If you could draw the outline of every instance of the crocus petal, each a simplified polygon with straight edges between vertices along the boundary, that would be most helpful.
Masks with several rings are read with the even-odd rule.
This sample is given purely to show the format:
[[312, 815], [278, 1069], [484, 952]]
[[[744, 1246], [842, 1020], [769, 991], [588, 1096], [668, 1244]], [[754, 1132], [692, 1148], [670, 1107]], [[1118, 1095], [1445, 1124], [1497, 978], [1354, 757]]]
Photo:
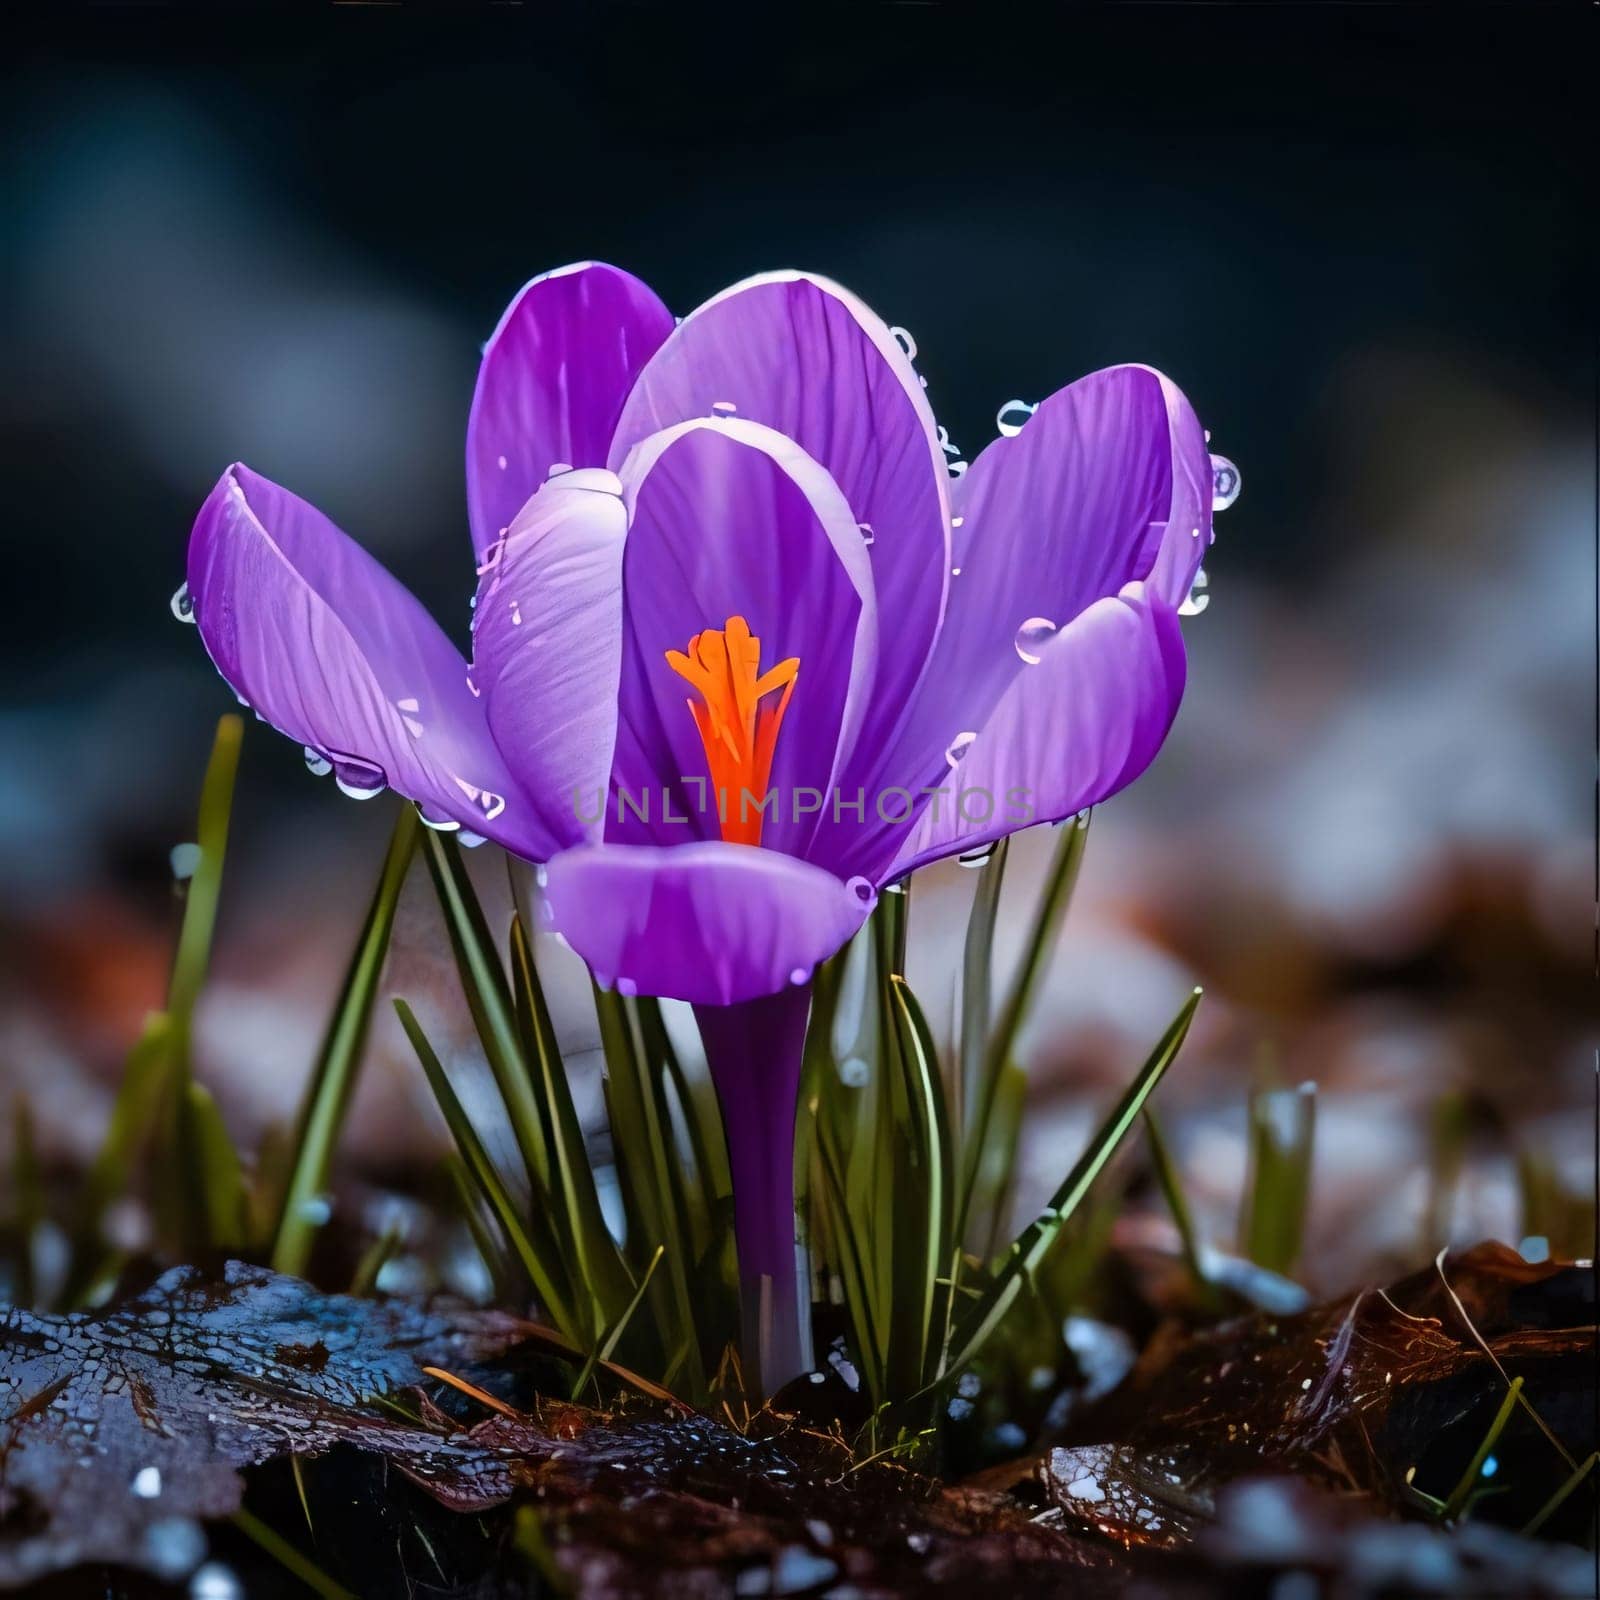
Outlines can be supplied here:
[[552, 841], [539, 826], [489, 734], [482, 708], [466, 685], [466, 663], [433, 619], [403, 585], [313, 506], [237, 463], [225, 473], [200, 510], [188, 548], [188, 586], [201, 637], [222, 675], [261, 717], [289, 737], [329, 758], [343, 779], [354, 786], [386, 785], [416, 802], [437, 822], [451, 820], [535, 860], [551, 853]]
[[532, 279], [511, 302], [485, 348], [468, 423], [466, 460], [469, 518], [475, 548], [482, 556], [556, 464], [577, 467], [603, 467], [619, 412], [637, 373], [674, 327], [670, 312], [644, 283], [620, 269], [597, 263], [579, 263]]
[[544, 887], [546, 924], [561, 934], [601, 982], [625, 992], [671, 997], [703, 1005], [729, 1005], [807, 982], [815, 965], [836, 951], [860, 926], [873, 905], [876, 895], [865, 879], [846, 881], [780, 852], [714, 840], [676, 846], [584, 845], [554, 858], [545, 870]]
[[619, 479], [604, 468], [572, 470], [546, 482], [519, 512], [505, 537], [491, 546], [481, 562], [473, 619], [474, 656], [470, 686], [482, 696], [491, 732], [545, 831], [564, 846], [599, 837], [615, 738], [617, 694], [621, 655], [621, 570], [627, 518]]
[[[1146, 366], [1123, 366], [1094, 373], [1049, 397], [1015, 437], [1001, 437], [984, 449], [955, 488], [954, 577], [944, 625], [903, 736], [883, 764], [889, 781], [917, 790], [944, 781], [950, 746], [986, 724], [1010, 684], [1039, 675], [1033, 662], [1050, 636], [1096, 602], [1142, 580], [1171, 608], [1184, 601], [1210, 534], [1210, 466], [1203, 433], [1189, 404], [1172, 382]], [[830, 850], [825, 839], [817, 858], [839, 870], [859, 870], [859, 860], [845, 848]], [[880, 847], [885, 830], [868, 822], [871, 836], [843, 843]]]
[[783, 433], [825, 468], [837, 485], [867, 540], [881, 615], [894, 617], [894, 651], [884, 653], [863, 731], [862, 746], [881, 747], [899, 723], [927, 659], [944, 605], [950, 562], [948, 479], [931, 409], [911, 362], [884, 322], [855, 296], [825, 278], [786, 270], [758, 276], [727, 289], [686, 317], [647, 364], [623, 408], [609, 462], [615, 470], [633, 445], [658, 429], [723, 408]]
[[1055, 821], [1106, 799], [1137, 777], [1156, 755], [1170, 727], [1185, 687], [1185, 657], [1177, 616], [1170, 606], [1146, 584], [1129, 584], [1118, 596], [1097, 601], [1040, 648], [1038, 664], [1016, 677], [989, 719], [943, 779], [944, 792], [924, 810], [900, 847], [885, 877], [892, 879], [929, 860], [980, 847], [1033, 822]]
[[[720, 834], [717, 802], [707, 788], [708, 758], [688, 703], [700, 698], [668, 662], [667, 652], [684, 652], [695, 635], [741, 616], [760, 642], [762, 671], [795, 657], [799, 669], [776, 744], [769, 786], [773, 809], [763, 815], [762, 845], [803, 854], [841, 752], [856, 736], [871, 687], [877, 637], [870, 565], [849, 508], [825, 470], [786, 437], [748, 420], [698, 418], [654, 434], [631, 454], [621, 475], [632, 516], [624, 560], [623, 658], [614, 780], [618, 794], [605, 837], [632, 843], [679, 843]], [[647, 823], [623, 802], [647, 797], [653, 809]], [[662, 819], [662, 792], [671, 793], [674, 821]]]

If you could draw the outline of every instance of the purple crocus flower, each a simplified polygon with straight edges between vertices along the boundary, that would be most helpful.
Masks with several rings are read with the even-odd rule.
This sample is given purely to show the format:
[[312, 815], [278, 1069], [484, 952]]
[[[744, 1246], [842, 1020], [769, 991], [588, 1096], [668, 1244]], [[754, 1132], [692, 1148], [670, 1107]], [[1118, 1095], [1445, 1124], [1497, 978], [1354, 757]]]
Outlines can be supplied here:
[[831, 281], [798, 272], [765, 273], [721, 293], [681, 322], [634, 276], [585, 263], [535, 278], [514, 298], [485, 350], [467, 430], [468, 511], [478, 571], [471, 663], [404, 587], [315, 508], [240, 464], [229, 468], [201, 509], [189, 546], [187, 604], [222, 675], [249, 704], [356, 792], [393, 787], [437, 826], [467, 829], [543, 866], [545, 916], [605, 986], [694, 1003], [727, 1126], [746, 1299], [762, 1306], [765, 1381], [793, 1372], [799, 1349], [791, 1165], [796, 1092], [812, 970], [860, 928], [880, 889], [922, 864], [1103, 801], [1145, 769], [1171, 726], [1186, 675], [1178, 618], [1211, 535], [1213, 471], [1202, 430], [1183, 394], [1153, 369], [1108, 368], [1055, 393], [951, 480], [944, 440], [904, 346], [864, 304]]

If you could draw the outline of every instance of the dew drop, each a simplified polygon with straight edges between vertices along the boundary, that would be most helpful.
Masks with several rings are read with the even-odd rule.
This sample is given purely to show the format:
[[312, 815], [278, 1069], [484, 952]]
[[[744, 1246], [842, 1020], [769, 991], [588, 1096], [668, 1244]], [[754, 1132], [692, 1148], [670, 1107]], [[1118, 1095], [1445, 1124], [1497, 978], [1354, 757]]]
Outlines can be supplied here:
[[534, 880], [537, 887], [541, 890], [547, 888], [549, 880], [548, 867], [543, 864], [536, 864], [534, 870]]
[[846, 888], [861, 904], [870, 905], [876, 902], [876, 893], [870, 880], [862, 876], [855, 876], [848, 880]]
[[862, 535], [863, 543], [868, 546], [872, 545], [875, 541], [874, 529], [870, 523], [858, 523], [858, 528]]
[[951, 567], [951, 577], [959, 577], [961, 574], [963, 569], [959, 566]]
[[201, 847], [195, 842], [185, 842], [173, 846], [169, 854], [169, 862], [174, 879], [181, 882], [191, 879], [199, 867], [202, 857]]
[[153, 1499], [161, 1495], [162, 1481], [160, 1469], [152, 1465], [141, 1468], [136, 1474], [131, 1485], [132, 1493], [139, 1498]]
[[1236, 464], [1224, 456], [1213, 454], [1210, 458], [1213, 476], [1212, 512], [1228, 509], [1237, 499], [1241, 488], [1241, 474]]
[[968, 869], [980, 869], [987, 865], [994, 855], [996, 846], [993, 842], [978, 849], [959, 855], [957, 859], [960, 867]]
[[547, 480], [566, 474], [574, 470], [572, 463], [562, 462], [553, 462], [547, 470]]
[[336, 783], [341, 792], [352, 799], [363, 800], [370, 799], [383, 792], [386, 785], [384, 773], [379, 768], [358, 763], [334, 762], [333, 769]]
[[305, 764], [308, 771], [314, 776], [320, 777], [325, 776], [333, 770], [333, 763], [313, 747], [307, 746], [303, 749]]
[[194, 604], [187, 580], [178, 587], [171, 597], [170, 608], [174, 617], [181, 622], [192, 625], [197, 621]]
[[798, 966], [790, 970], [789, 980], [792, 985], [799, 986], [803, 985], [810, 980], [812, 968], [803, 966]]
[[475, 697], [481, 697], [481, 692], [474, 683], [471, 673], [466, 674], [466, 685], [470, 693]]
[[859, 1056], [852, 1056], [841, 1062], [838, 1069], [841, 1082], [848, 1087], [855, 1088], [863, 1087], [868, 1081], [870, 1074], [867, 1062]]
[[891, 326], [888, 331], [900, 346], [908, 359], [915, 360], [918, 348], [914, 339], [908, 330], [900, 326]]
[[502, 454], [497, 457], [497, 467], [503, 471], [507, 469], [508, 465], [508, 461], [506, 456]]
[[1020, 625], [1015, 635], [1014, 644], [1017, 654], [1024, 663], [1034, 665], [1039, 663], [1043, 646], [1058, 632], [1057, 626], [1050, 618], [1035, 616], [1027, 619]]
[[244, 1591], [235, 1573], [229, 1567], [217, 1562], [207, 1562], [196, 1570], [190, 1582], [189, 1594], [190, 1600], [244, 1600]]
[[1036, 404], [1029, 403], [1019, 399], [1005, 401], [996, 412], [996, 426], [1000, 435], [1006, 437], [1015, 437], [1038, 408]]
[[520, 602], [514, 599], [511, 603], [511, 620], [513, 625], [520, 626], [522, 622], [522, 616], [520, 610]]
[[636, 981], [626, 977], [619, 977], [616, 981], [616, 991], [624, 997], [633, 997], [638, 995], [638, 985]]
[[737, 405], [730, 401], [723, 400], [712, 403], [711, 411], [716, 414], [724, 416], [737, 414]]
[[416, 808], [420, 819], [430, 829], [441, 832], [456, 832], [460, 830], [460, 823], [440, 813], [432, 812], [422, 803], [418, 803]]
[[1206, 573], [1202, 567], [1196, 573], [1189, 596], [1179, 605], [1178, 612], [1179, 616], [1196, 616], [1205, 611], [1210, 604], [1209, 581]]
[[331, 1218], [333, 1209], [330, 1199], [324, 1195], [313, 1195], [301, 1201], [298, 1207], [298, 1215], [301, 1220], [313, 1226], [324, 1226]]
[[952, 768], [956, 767], [969, 751], [977, 736], [975, 731], [968, 730], [958, 733], [946, 750], [945, 757], [948, 765]]
[[484, 836], [463, 828], [456, 834], [457, 842], [461, 847], [471, 849], [479, 846], [486, 842]]
[[948, 475], [955, 480], [964, 476], [968, 469], [969, 463], [963, 459], [958, 459], [948, 463], [947, 468]]

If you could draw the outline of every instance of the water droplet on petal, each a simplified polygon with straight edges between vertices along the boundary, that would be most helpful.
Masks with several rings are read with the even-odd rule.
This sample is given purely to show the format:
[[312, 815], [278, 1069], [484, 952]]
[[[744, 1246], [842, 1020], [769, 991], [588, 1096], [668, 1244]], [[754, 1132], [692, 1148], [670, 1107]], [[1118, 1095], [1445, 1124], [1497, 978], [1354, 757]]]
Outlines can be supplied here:
[[876, 892], [870, 880], [862, 876], [855, 876], [847, 881], [846, 888], [861, 904], [870, 905], [876, 902]]
[[1014, 641], [1016, 653], [1024, 663], [1031, 665], [1040, 663], [1042, 647], [1058, 632], [1056, 623], [1047, 617], [1035, 616], [1027, 619], [1019, 626]]
[[730, 401], [723, 400], [712, 402], [711, 411], [716, 414], [725, 416], [738, 413], [736, 404]]
[[537, 887], [542, 890], [548, 886], [549, 876], [547, 866], [543, 864], [536, 864], [534, 870], [534, 880]]
[[416, 807], [419, 817], [425, 826], [440, 832], [457, 832], [460, 828], [460, 823], [440, 812], [432, 811], [423, 803], [419, 802]]
[[959, 855], [957, 859], [960, 867], [971, 869], [979, 869], [987, 865], [995, 853], [996, 846], [993, 842], [972, 851]]
[[333, 770], [333, 763], [313, 747], [307, 746], [304, 749], [304, 758], [307, 769], [313, 776], [321, 777], [325, 776]]
[[1018, 399], [1005, 401], [999, 408], [996, 415], [996, 428], [1003, 437], [1013, 437], [1019, 434], [1025, 424], [1037, 410], [1037, 405]]
[[888, 331], [900, 346], [908, 359], [915, 360], [917, 353], [917, 346], [915, 340], [908, 330], [900, 326], [891, 326]]
[[179, 881], [186, 881], [192, 878], [200, 865], [202, 853], [198, 843], [186, 842], [174, 846], [169, 853], [169, 860], [173, 877]]
[[572, 463], [562, 462], [553, 462], [547, 470], [547, 480], [553, 478], [561, 476], [574, 470]]
[[868, 1082], [870, 1074], [867, 1062], [859, 1056], [852, 1056], [839, 1063], [838, 1071], [841, 1082], [848, 1087], [857, 1088], [864, 1086]]
[[969, 464], [964, 458], [949, 462], [947, 466], [948, 475], [953, 479], [963, 477], [968, 469]]
[[969, 730], [958, 733], [945, 752], [947, 764], [954, 769], [965, 756], [978, 736], [976, 732]]
[[1206, 573], [1202, 567], [1196, 573], [1189, 596], [1179, 605], [1178, 612], [1179, 616], [1195, 616], [1205, 611], [1209, 605], [1211, 597], [1208, 592], [1209, 581]]
[[466, 674], [466, 685], [470, 693], [475, 697], [481, 697], [481, 692], [474, 683], [471, 673]]
[[508, 465], [508, 460], [506, 456], [502, 454], [497, 457], [497, 467], [503, 471], [507, 469]]
[[336, 783], [341, 792], [353, 799], [364, 800], [372, 798], [383, 792], [386, 785], [385, 775], [379, 768], [361, 763], [334, 761], [333, 768]]
[[193, 625], [197, 621], [194, 605], [187, 580], [179, 586], [171, 597], [170, 608], [173, 615], [181, 622]]
[[1223, 456], [1213, 454], [1210, 459], [1213, 476], [1212, 512], [1228, 509], [1237, 499], [1241, 488], [1241, 474], [1235, 463]]
[[522, 618], [519, 601], [513, 600], [511, 603], [511, 610], [510, 614], [513, 625], [520, 626], [522, 622]]
[[475, 848], [486, 842], [485, 836], [477, 834], [463, 827], [456, 835], [458, 844], [464, 848]]
[[873, 544], [876, 539], [872, 525], [868, 523], [858, 523], [858, 528], [862, 535], [864, 544], [869, 546]]
[[619, 977], [616, 981], [616, 991], [625, 997], [635, 997], [638, 993], [638, 985], [636, 981], [626, 977]]
[[962, 572], [962, 567], [956, 566], [951, 568], [951, 577], [959, 577]]
[[799, 986], [809, 982], [811, 975], [812, 968], [802, 966], [798, 966], [790, 970], [789, 980], [792, 985]]

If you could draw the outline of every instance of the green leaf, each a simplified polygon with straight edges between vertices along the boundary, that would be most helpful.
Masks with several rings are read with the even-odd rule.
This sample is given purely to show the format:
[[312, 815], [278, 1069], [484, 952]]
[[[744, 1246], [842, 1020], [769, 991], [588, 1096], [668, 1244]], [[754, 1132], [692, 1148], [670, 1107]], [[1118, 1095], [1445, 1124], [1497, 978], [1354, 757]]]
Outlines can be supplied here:
[[604, 1333], [595, 1350], [590, 1353], [572, 1386], [570, 1398], [577, 1400], [599, 1364], [610, 1360], [620, 1339], [645, 1295], [656, 1269], [665, 1253], [665, 1246], [658, 1245], [637, 1288], [617, 1319]]
[[[1064, 825], [1025, 946], [1022, 962], [988, 1044], [975, 1090], [972, 1094], [970, 1114], [964, 1134], [963, 1172], [956, 1214], [957, 1238], [966, 1239], [973, 1219], [977, 1189], [997, 1093], [1045, 965], [1075, 887], [1088, 835], [1088, 816]], [[973, 962], [980, 958], [972, 951]]]
[[903, 978], [892, 974], [887, 982], [894, 1030], [890, 1055], [899, 1075], [895, 1108], [898, 1135], [895, 1156], [895, 1227], [884, 1247], [892, 1262], [890, 1386], [901, 1392], [920, 1388], [935, 1377], [939, 1342], [934, 1335], [938, 1279], [947, 1271], [952, 1247], [953, 1199], [948, 1182], [952, 1174], [949, 1137], [935, 1045], [920, 1006]]
[[213, 1097], [205, 1087], [192, 1081], [186, 1085], [187, 1117], [192, 1133], [192, 1158], [198, 1165], [198, 1188], [202, 1199], [203, 1235], [208, 1249], [235, 1253], [244, 1246], [247, 1191], [242, 1165]]
[[688, 1282], [687, 1211], [682, 1192], [682, 1174], [670, 1145], [670, 1121], [646, 1049], [636, 1010], [626, 997], [592, 985], [605, 1061], [604, 1088], [627, 1224], [626, 1249], [638, 1275], [642, 1278], [658, 1244], [667, 1247], [666, 1268], [651, 1289], [655, 1328], [663, 1350], [687, 1342], [685, 1387], [698, 1397], [707, 1390], [695, 1296]]
[[319, 1226], [315, 1202], [328, 1187], [333, 1157], [354, 1090], [401, 893], [416, 847], [420, 824], [415, 808], [407, 803], [397, 816], [376, 887], [299, 1109], [290, 1162], [275, 1222], [270, 1257], [273, 1270], [298, 1277], [304, 1274]]
[[1576, 1467], [1538, 1511], [1520, 1531], [1524, 1537], [1534, 1537], [1600, 1463], [1600, 1452], [1595, 1452]]
[[1483, 1466], [1517, 1407], [1524, 1381], [1520, 1375], [1512, 1381], [1489, 1427], [1469, 1463], [1446, 1501], [1440, 1514], [1444, 1520], [1453, 1521], [1461, 1517], [1474, 1493], [1480, 1486]]
[[241, 1509], [232, 1514], [231, 1519], [235, 1526], [304, 1585], [323, 1600], [355, 1600], [354, 1596], [268, 1525], [248, 1511]]
[[593, 1329], [597, 1333], [616, 1318], [632, 1298], [635, 1286], [605, 1223], [567, 1077], [526, 932], [519, 914], [513, 915], [510, 940], [512, 986], [521, 1045], [531, 1067], [543, 1141], [551, 1155], [553, 1219], [566, 1262], [568, 1281], [589, 1298]]
[[588, 1345], [588, 1330], [574, 1312], [561, 1263], [554, 1251], [537, 1246], [516, 1203], [493, 1164], [458, 1099], [436, 1055], [406, 1002], [398, 997], [393, 1003], [454, 1141], [463, 1164], [529, 1278], [547, 1315], [567, 1339], [582, 1348]]
[[964, 943], [956, 1102], [963, 1127], [974, 1119], [988, 1046], [992, 1007], [992, 955], [999, 903], [1011, 839], [1003, 836], [976, 872], [977, 880]]
[[985, 1294], [960, 1317], [953, 1341], [948, 1372], [956, 1372], [970, 1364], [996, 1330], [1029, 1276], [1036, 1271], [1069, 1218], [1073, 1215], [1138, 1116], [1183, 1043], [1202, 993], [1196, 988], [1180, 1010], [1128, 1088], [1040, 1216], [1017, 1238]]
[[1285, 1276], [1291, 1271], [1300, 1251], [1310, 1183], [1315, 1113], [1315, 1086], [1307, 1082], [1294, 1089], [1268, 1088], [1253, 1093], [1250, 1102], [1250, 1175], [1246, 1185], [1241, 1244], [1243, 1254], [1258, 1265]]
[[1179, 1235], [1183, 1256], [1201, 1300], [1209, 1304], [1215, 1299], [1215, 1291], [1209, 1279], [1178, 1169], [1172, 1157], [1155, 1110], [1147, 1105], [1143, 1113], [1152, 1160], [1158, 1183]]
[[169, 986], [167, 1010], [186, 1059], [188, 1033], [194, 1007], [208, 970], [221, 887], [233, 797], [243, 733], [243, 718], [231, 713], [220, 718], [202, 787], [197, 830], [198, 862], [187, 886], [184, 915]]
[[552, 1196], [551, 1163], [527, 1067], [523, 1060], [512, 995], [485, 918], [455, 841], [443, 832], [425, 830], [424, 853], [444, 917], [467, 1002], [526, 1169], [534, 1201], [536, 1228], [548, 1233], [547, 1215]]

